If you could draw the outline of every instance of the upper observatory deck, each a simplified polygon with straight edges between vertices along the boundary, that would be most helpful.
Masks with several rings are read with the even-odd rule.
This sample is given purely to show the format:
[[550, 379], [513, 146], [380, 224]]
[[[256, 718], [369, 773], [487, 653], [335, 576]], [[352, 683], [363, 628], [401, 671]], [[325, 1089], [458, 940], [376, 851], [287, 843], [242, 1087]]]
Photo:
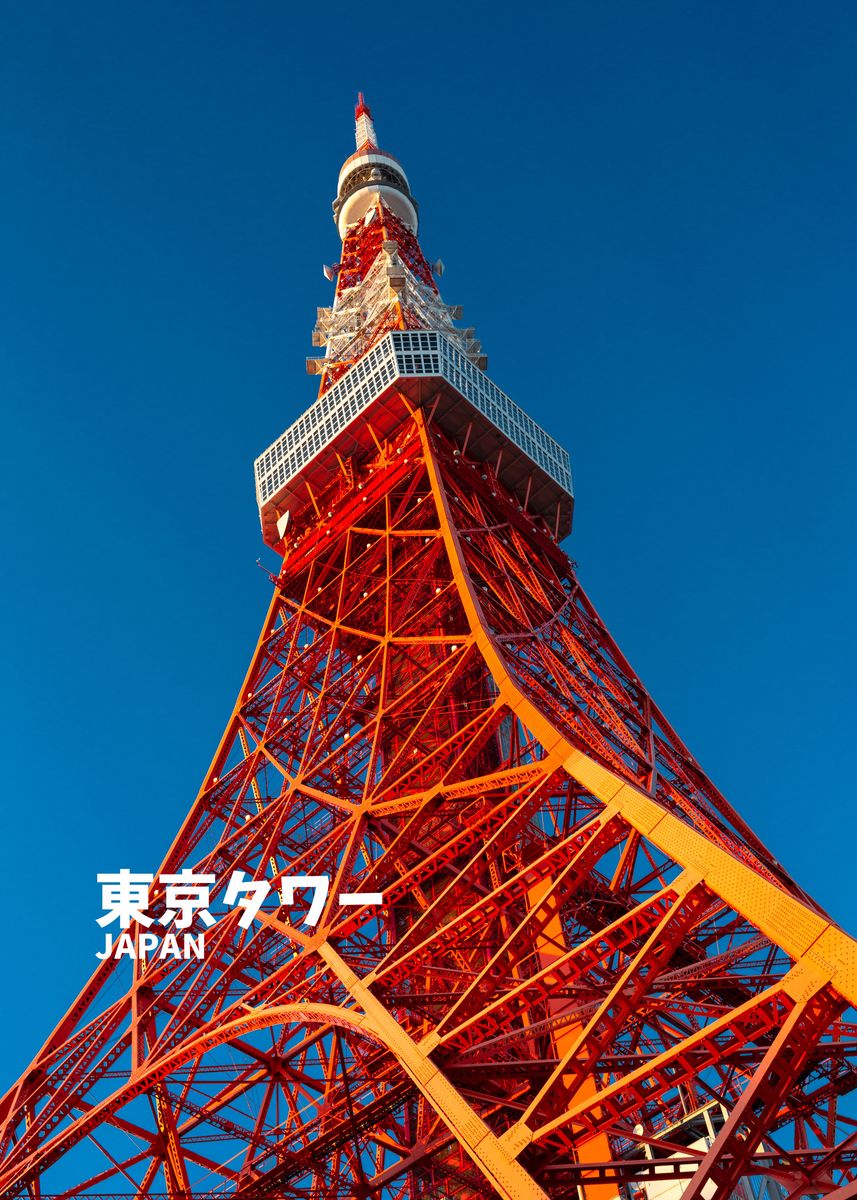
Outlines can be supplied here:
[[568, 453], [485, 375], [487, 360], [473, 329], [459, 329], [460, 308], [443, 303], [434, 279], [443, 273], [442, 263], [428, 264], [418, 243], [418, 206], [399, 160], [379, 147], [371, 114], [360, 94], [355, 112], [356, 153], [349, 156], [340, 172], [333, 213], [342, 241], [341, 261], [324, 271], [337, 284], [333, 307], [320, 309], [312, 343], [326, 346], [325, 356], [306, 360], [309, 371], [321, 376], [319, 399], [255, 461], [256, 490], [265, 541], [278, 547], [286, 526], [331, 482], [344, 461], [375, 452], [377, 438], [390, 436], [410, 409], [426, 407], [432, 419], [473, 459], [488, 462], [529, 513], [543, 516], [558, 540], [570, 532], [573, 502]]
[[401, 406], [390, 402], [399, 391], [417, 408], [430, 403], [434, 422], [460, 442], [467, 436], [467, 455], [499, 466], [498, 476], [532, 513], [543, 515], [560, 540], [570, 532], [574, 502], [569, 454], [480, 370], [457, 346], [439, 331], [392, 331], [384, 336], [297, 420], [255, 462], [256, 493], [265, 541], [274, 547], [280, 540], [285, 516], [310, 503], [306, 484], [315, 492], [325, 485], [338, 468], [338, 456], [343, 459], [368, 453], [374, 445], [363, 418], [369, 416], [376, 436], [388, 436], [401, 420]]

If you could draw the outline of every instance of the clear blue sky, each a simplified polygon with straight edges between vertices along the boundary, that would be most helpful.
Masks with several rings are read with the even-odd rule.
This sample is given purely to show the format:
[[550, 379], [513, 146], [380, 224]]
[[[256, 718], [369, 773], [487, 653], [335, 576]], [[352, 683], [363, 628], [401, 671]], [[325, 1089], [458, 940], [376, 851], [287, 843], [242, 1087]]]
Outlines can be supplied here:
[[384, 145], [403, 159], [422, 209], [425, 253], [445, 259], [444, 298], [463, 305], [490, 355], [489, 374], [571, 450], [578, 501], [570, 552], [611, 631], [702, 764], [796, 876], [844, 925], [857, 929], [853, 896], [855, 653], [854, 491], [857, 277], [857, 7], [855, 3], [566, 3], [535, 6], [234, 3], [33, 3], [0, 10], [0, 393], [4, 409], [3, 554], [3, 985], [0, 989], [0, 1074], [16, 1075], [96, 963], [99, 870], [153, 867], [187, 809], [230, 710], [268, 600], [253, 493], [252, 460], [314, 397], [303, 367], [316, 307], [332, 298], [320, 266], [338, 256], [330, 208], [340, 161], [351, 151], [354, 92], [364, 89]]

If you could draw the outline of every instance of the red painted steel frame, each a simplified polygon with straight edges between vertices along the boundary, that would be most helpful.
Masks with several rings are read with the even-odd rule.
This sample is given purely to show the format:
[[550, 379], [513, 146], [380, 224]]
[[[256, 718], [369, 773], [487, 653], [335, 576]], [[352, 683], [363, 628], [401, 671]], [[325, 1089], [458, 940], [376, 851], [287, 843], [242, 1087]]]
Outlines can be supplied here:
[[[106, 959], [0, 1106], [0, 1193], [3, 1197], [104, 1195], [415, 1199], [419, 1197], [606, 1197], [670, 1177], [692, 1180], [686, 1197], [727, 1196], [739, 1178], [764, 1174], [789, 1196], [852, 1195], [857, 1179], [857, 1123], [842, 1099], [857, 1079], [857, 1028], [844, 1010], [857, 992], [854, 946], [806, 897], [701, 771], [615, 645], [546, 525], [502, 485], [492, 464], [474, 461], [402, 395], [398, 430], [361, 462], [348, 462], [290, 523], [283, 564], [250, 668], [202, 788], [162, 864], [162, 873], [189, 867], [215, 875], [205, 961]], [[267, 905], [246, 931], [223, 894], [234, 870], [276, 884], [283, 875], [329, 876], [331, 892], [318, 927], [305, 925], [307, 897]], [[358, 285], [388, 240], [425, 288], [435, 287], [414, 235], [381, 206], [382, 219], [354, 227], [346, 237], [337, 293]], [[697, 1115], [726, 1116], [711, 1151], [693, 1149]], [[381, 905], [342, 906], [340, 892], [382, 892]], [[408, 327], [408, 305], [394, 297], [383, 320]], [[357, 331], [357, 358], [385, 330], [373, 326]], [[156, 886], [151, 912], [161, 915], [165, 899]]]
[[[399, 435], [347, 483], [334, 480], [317, 517], [295, 531], [250, 670], [200, 795], [165, 860], [164, 870], [190, 865], [218, 876], [206, 962], [105, 962], [3, 1104], [3, 1196], [25, 1195], [25, 1186], [68, 1195], [111, 1190], [302, 1196], [466, 1196], [498, 1193], [384, 1037], [354, 1021], [365, 1010], [325, 947], [359, 979], [500, 1143], [524, 1116], [536, 1134], [516, 1159], [538, 1194], [570, 1196], [581, 1181], [629, 1179], [625, 1165], [684, 1114], [717, 1100], [736, 1115], [724, 1130], [730, 1181], [773, 1153], [772, 1175], [796, 1195], [824, 1191], [854, 1178], [854, 1127], [838, 1098], [853, 1085], [857, 1038], [834, 994], [816, 990], [806, 1035], [793, 1042], [807, 1006], [782, 986], [792, 964], [760, 931], [576, 782], [504, 700], [462, 604], [462, 577], [476, 596], [511, 676], [572, 742], [660, 797], [661, 803], [785, 889], [793, 888], [769, 853], [724, 804], [662, 718], [604, 629], [561, 551], [504, 491], [488, 465], [471, 463], [417, 416], [404, 413]], [[235, 868], [269, 880], [283, 873], [328, 874], [340, 891], [382, 890], [384, 905], [348, 911], [331, 900], [317, 931], [300, 926], [302, 911], [275, 910], [244, 932], [221, 900], [225, 882]], [[732, 1131], [757, 1088], [764, 1120], [743, 1143]], [[757, 1081], [774, 1054], [780, 1071], [776, 1087]]]

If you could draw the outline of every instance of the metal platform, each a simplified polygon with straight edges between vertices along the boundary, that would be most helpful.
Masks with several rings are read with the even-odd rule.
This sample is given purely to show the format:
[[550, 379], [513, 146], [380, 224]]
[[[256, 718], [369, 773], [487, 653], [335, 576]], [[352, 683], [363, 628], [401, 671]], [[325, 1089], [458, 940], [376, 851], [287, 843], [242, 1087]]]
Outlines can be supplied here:
[[400, 394], [413, 406], [430, 407], [435, 423], [459, 441], [467, 440], [467, 456], [494, 464], [503, 483], [519, 497], [529, 512], [545, 516], [560, 540], [570, 532], [574, 502], [569, 454], [444, 336], [437, 331], [393, 331], [384, 337], [275, 441], [255, 462], [256, 494], [265, 541], [274, 547], [280, 539], [276, 521], [288, 511], [294, 516], [309, 503], [307, 487], [322, 489], [337, 468], [337, 458], [356, 457], [372, 450], [373, 443], [364, 418], [370, 418], [375, 436], [388, 436], [402, 418]]

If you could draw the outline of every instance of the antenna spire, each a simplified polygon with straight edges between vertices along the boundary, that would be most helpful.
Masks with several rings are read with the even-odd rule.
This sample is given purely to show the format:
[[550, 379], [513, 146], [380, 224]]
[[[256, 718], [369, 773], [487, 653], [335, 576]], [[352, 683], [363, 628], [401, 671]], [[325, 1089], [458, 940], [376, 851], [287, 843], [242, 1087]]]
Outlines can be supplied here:
[[360, 151], [367, 147], [377, 148], [377, 141], [371, 112], [364, 99], [363, 93], [359, 91], [357, 104], [355, 108], [355, 137], [357, 150]]

